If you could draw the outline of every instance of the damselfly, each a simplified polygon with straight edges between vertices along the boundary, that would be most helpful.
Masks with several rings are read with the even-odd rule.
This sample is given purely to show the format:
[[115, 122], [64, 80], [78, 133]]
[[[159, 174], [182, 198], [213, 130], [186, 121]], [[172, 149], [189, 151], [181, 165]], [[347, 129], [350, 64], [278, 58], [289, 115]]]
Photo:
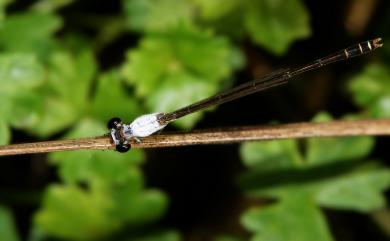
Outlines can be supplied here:
[[112, 142], [116, 146], [116, 150], [120, 152], [125, 152], [130, 149], [132, 140], [140, 141], [139, 138], [148, 136], [164, 128], [169, 123], [182, 117], [205, 109], [214, 106], [222, 104], [226, 102], [264, 90], [287, 83], [288, 80], [307, 71], [317, 69], [329, 64], [365, 54], [369, 53], [383, 45], [381, 37], [376, 39], [370, 40], [354, 45], [322, 58], [316, 60], [312, 62], [297, 68], [279, 70], [272, 73], [261, 78], [257, 78], [252, 81], [243, 84], [218, 94], [192, 104], [169, 113], [154, 113], [141, 116], [137, 118], [130, 124], [125, 124], [118, 118], [112, 118], [108, 123], [108, 127], [110, 131]]

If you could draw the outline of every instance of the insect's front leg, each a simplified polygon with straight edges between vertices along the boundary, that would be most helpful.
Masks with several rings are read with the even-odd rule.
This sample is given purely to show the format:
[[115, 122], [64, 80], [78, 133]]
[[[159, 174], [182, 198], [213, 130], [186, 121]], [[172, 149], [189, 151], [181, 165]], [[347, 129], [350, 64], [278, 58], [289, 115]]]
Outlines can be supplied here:
[[135, 136], [132, 138], [135, 140], [137, 144], [141, 144], [142, 142], [140, 138]]

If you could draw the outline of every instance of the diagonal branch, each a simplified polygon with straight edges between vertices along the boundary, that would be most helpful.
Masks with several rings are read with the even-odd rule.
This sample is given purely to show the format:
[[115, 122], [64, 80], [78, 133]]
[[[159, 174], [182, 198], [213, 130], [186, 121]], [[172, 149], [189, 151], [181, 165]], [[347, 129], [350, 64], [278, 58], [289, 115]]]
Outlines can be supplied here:
[[[309, 122], [301, 123], [260, 126], [249, 126], [202, 130], [188, 133], [170, 133], [159, 135], [154, 135], [143, 138], [141, 143], [132, 142], [132, 148], [148, 148], [169, 147], [195, 145], [216, 144], [234, 143], [248, 141], [286, 139], [298, 138], [321, 137], [362, 136], [375, 135], [390, 135], [390, 120], [382, 119], [384, 120], [347, 120], [318, 123]], [[21, 144], [17, 144], [5, 146], [0, 146], [0, 156], [36, 153], [77, 150], [101, 150], [116, 149], [112, 143], [108, 134], [100, 137], [66, 140], [51, 141]]]

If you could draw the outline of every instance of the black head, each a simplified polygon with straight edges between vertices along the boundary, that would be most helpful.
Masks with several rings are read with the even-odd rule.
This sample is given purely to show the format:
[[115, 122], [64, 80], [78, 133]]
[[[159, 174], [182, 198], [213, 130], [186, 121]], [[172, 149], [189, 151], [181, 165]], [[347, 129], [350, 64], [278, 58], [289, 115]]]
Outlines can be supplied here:
[[131, 149], [131, 145], [129, 144], [120, 144], [116, 145], [116, 151], [121, 152], [119, 153], [124, 153], [130, 150]]

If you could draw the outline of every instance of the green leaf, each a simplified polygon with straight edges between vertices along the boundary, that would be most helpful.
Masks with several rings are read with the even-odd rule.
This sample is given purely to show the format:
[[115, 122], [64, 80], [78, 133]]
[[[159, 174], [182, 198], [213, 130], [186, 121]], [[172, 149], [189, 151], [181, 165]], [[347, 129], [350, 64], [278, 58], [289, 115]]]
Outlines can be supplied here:
[[48, 136], [57, 132], [67, 127], [73, 123], [85, 113], [86, 108], [89, 103], [89, 97], [91, 85], [97, 69], [96, 63], [93, 55], [91, 51], [87, 49], [76, 54], [72, 54], [68, 52], [56, 52], [49, 58], [48, 75], [48, 83], [41, 88], [39, 92], [43, 99], [45, 111], [40, 118], [40, 121], [35, 125], [29, 128], [29, 131], [40, 136]]
[[237, 11], [242, 6], [242, 2], [237, 0], [223, 1], [225, 0], [215, 0], [211, 1], [207, 0], [191, 0], [194, 4], [200, 8], [201, 14], [201, 15], [204, 19], [211, 20], [217, 19], [222, 17], [230, 13], [235, 10]]
[[[240, 1], [238, 5], [232, 9], [228, 8], [233, 7], [235, 0], [229, 1], [225, 1], [224, 4], [220, 5], [219, 8], [222, 11], [211, 12], [213, 7], [218, 7], [212, 3], [219, 1], [212, 1], [192, 0], [199, 2], [195, 5], [199, 5], [202, 21], [202, 26], [207, 26], [208, 28], [221, 35], [227, 36], [234, 41], [239, 43], [248, 40], [247, 31], [243, 25], [243, 21], [245, 14], [245, 6], [244, 1]], [[207, 5], [211, 2], [211, 6], [201, 6], [203, 5]]]
[[[168, 199], [165, 194], [157, 190], [143, 190], [144, 184], [143, 176], [138, 167], [143, 158], [142, 152], [138, 150], [132, 150], [128, 153], [124, 154], [111, 151], [92, 151], [88, 150], [50, 154], [49, 159], [59, 167], [60, 177], [69, 185], [61, 187], [64, 197], [54, 191], [49, 190], [42, 209], [36, 217], [36, 221], [40, 228], [49, 234], [56, 237], [79, 240], [92, 240], [100, 236], [106, 236], [126, 225], [130, 227], [137, 227], [154, 221], [162, 216], [167, 209]], [[104, 125], [96, 120], [84, 119], [69, 133], [66, 138], [72, 138], [99, 135], [106, 131]], [[69, 210], [65, 209], [72, 198], [82, 204], [75, 204]], [[84, 218], [75, 221], [69, 216], [76, 212]], [[70, 221], [79, 227], [72, 233], [73, 225], [63, 226]], [[73, 185], [80, 183], [85, 185], [86, 189], [80, 189]], [[92, 217], [90, 208], [94, 209], [96, 217]], [[110, 226], [104, 228], [105, 222], [111, 222]], [[91, 207], [85, 208], [90, 204]], [[97, 220], [88, 220], [92, 218]]]
[[59, 174], [62, 180], [67, 183], [82, 182], [90, 183], [96, 180], [103, 180], [107, 183], [121, 183], [125, 181], [132, 180], [133, 183], [139, 183], [140, 187], [143, 182], [142, 177], [133, 164], [140, 161], [140, 152], [132, 151], [123, 157], [118, 153], [111, 150], [109, 151], [83, 151], [71, 152], [64, 154], [54, 154], [50, 157], [53, 163], [59, 166]]
[[377, 64], [373, 64], [368, 66], [359, 74], [352, 78], [348, 86], [349, 91], [351, 92], [355, 103], [359, 106], [367, 110], [371, 117], [390, 117], [390, 73], [387, 67], [383, 65]]
[[361, 73], [352, 78], [348, 86], [353, 95], [355, 102], [361, 106], [365, 106], [369, 105], [375, 101], [383, 95], [388, 95], [390, 90], [390, 85], [388, 81], [390, 78], [390, 73], [386, 67], [378, 64], [371, 64], [366, 67]]
[[[139, 183], [140, 188], [143, 182], [139, 172], [134, 167], [140, 164], [144, 159], [143, 152], [140, 150], [132, 150], [127, 153], [119, 153], [111, 150], [103, 151], [98, 151], [86, 150], [84, 151], [62, 152], [49, 154], [49, 158], [51, 162], [59, 166], [59, 172], [62, 179], [63, 180], [68, 183], [83, 182], [91, 182], [96, 179], [101, 179], [108, 183], [120, 183], [127, 182], [131, 179], [133, 183]], [[97, 121], [89, 119], [82, 119], [77, 126], [66, 135], [66, 139], [85, 137], [98, 136], [107, 132], [107, 131], [103, 124]]]
[[279, 55], [284, 54], [292, 43], [296, 40], [308, 37], [310, 34], [309, 15], [301, 0], [282, 1], [266, 0], [258, 0], [256, 1], [247, 1], [245, 6], [244, 25], [253, 41], [262, 46], [274, 54]]
[[58, 186], [60, 185], [52, 185], [47, 191], [43, 203], [43, 207], [36, 213], [34, 221], [38, 228], [42, 230], [51, 236], [65, 239], [80, 240], [93, 240], [110, 235], [125, 225], [138, 228], [159, 218], [164, 214], [168, 203], [166, 195], [157, 190], [149, 190], [143, 191], [136, 187], [137, 185], [132, 180], [112, 185], [105, 183], [103, 178], [98, 185], [92, 185], [87, 189], [83, 189], [74, 185]]
[[297, 141], [293, 140], [283, 140], [279, 141], [255, 142], [250, 142], [242, 144], [240, 149], [240, 153], [244, 163], [247, 167], [252, 168], [260, 168], [265, 171], [278, 170], [286, 168], [295, 167], [299, 167], [303, 165], [304, 161], [302, 156], [298, 149], [298, 145]]
[[[303, 193], [312, 199], [317, 201], [317, 205], [343, 209], [355, 210], [363, 212], [368, 212], [384, 206], [384, 198], [382, 192], [390, 186], [389, 177], [389, 169], [375, 165], [370, 168], [366, 168], [367, 161], [362, 162], [372, 150], [373, 144], [373, 139], [366, 137], [351, 137], [347, 138], [314, 138], [306, 140], [302, 149], [306, 151], [305, 155], [300, 155], [296, 140], [253, 143], [243, 145], [241, 155], [250, 170], [240, 178], [239, 183], [248, 193], [254, 196], [277, 198], [284, 200], [297, 192]], [[317, 121], [325, 121], [331, 117], [323, 114], [316, 117]]]
[[9, 100], [11, 105], [10, 111], [8, 112], [7, 117], [9, 124], [16, 128], [22, 129], [23, 128], [28, 128], [35, 125], [40, 121], [40, 117], [44, 112], [43, 100], [39, 94], [34, 91], [29, 90], [23, 91], [24, 90], [19, 90], [11, 96]]
[[168, 206], [168, 197], [162, 192], [158, 190], [146, 190], [135, 193], [132, 190], [129, 194], [128, 190], [133, 184], [129, 182], [126, 187], [120, 189], [116, 189], [113, 195], [115, 202], [115, 210], [112, 214], [119, 218], [125, 220], [128, 225], [135, 227], [152, 222], [160, 218], [164, 215], [166, 210]]
[[51, 56], [49, 66], [49, 91], [53, 91], [63, 99], [79, 109], [83, 109], [87, 103], [91, 83], [97, 70], [97, 65], [95, 59], [91, 50], [85, 49], [79, 53], [73, 54], [69, 52], [56, 52]]
[[242, 223], [245, 228], [255, 233], [254, 236], [251, 240], [256, 241], [293, 241], [297, 240], [302, 241], [310, 241], [314, 240], [323, 241], [329, 241], [333, 240], [330, 231], [327, 226], [325, 218], [321, 212], [309, 198], [297, 192], [296, 194], [275, 204], [270, 205], [266, 207], [262, 207], [252, 208], [243, 215], [242, 219]]
[[131, 30], [153, 32], [160, 32], [169, 30], [180, 24], [186, 24], [191, 23], [194, 12], [192, 7], [187, 1], [177, 0], [123, 0], [123, 6], [128, 25]]
[[316, 200], [319, 205], [331, 208], [347, 210], [354, 210], [362, 212], [368, 212], [382, 208], [386, 206], [386, 200], [382, 193], [390, 186], [390, 169], [380, 168], [371, 168], [368, 170], [358, 172], [354, 172], [337, 177], [327, 183], [323, 184], [316, 194]]
[[46, 111], [42, 113], [37, 122], [33, 125], [27, 127], [27, 130], [33, 134], [42, 137], [46, 137], [51, 135], [61, 130], [62, 130], [70, 125], [76, 120], [78, 116], [74, 109], [70, 104], [55, 97], [50, 97], [46, 96], [43, 100], [43, 104]]
[[[242, 63], [241, 55], [231, 46], [227, 39], [220, 37], [216, 37], [208, 32], [204, 32], [191, 28], [180, 26], [182, 27], [165, 34], [149, 35], [142, 39], [140, 45], [137, 49], [129, 51], [127, 55], [127, 61], [123, 67], [122, 72], [128, 83], [134, 85], [136, 93], [139, 97], [147, 98], [147, 105], [151, 112], [165, 112], [174, 110], [194, 102], [194, 100], [199, 100], [217, 92], [222, 80], [228, 78], [234, 69], [238, 68]], [[175, 122], [182, 127], [188, 128], [194, 125], [199, 116], [193, 115], [184, 120]], [[182, 91], [187, 92], [184, 95]], [[189, 89], [193, 89], [192, 93]]]
[[45, 13], [50, 12], [54, 12], [59, 9], [72, 3], [75, 0], [39, 0], [33, 4], [31, 8], [39, 12], [43, 12]]
[[8, 124], [4, 121], [5, 120], [0, 119], [0, 145], [5, 145], [9, 143], [10, 139], [10, 132]]
[[76, 240], [95, 240], [106, 236], [114, 231], [119, 229], [121, 225], [120, 221], [110, 216], [110, 212], [113, 206], [112, 200], [104, 192], [100, 192], [96, 190], [84, 190], [76, 186], [68, 185], [64, 186], [58, 185], [51, 185], [45, 195], [43, 202], [43, 208], [36, 213], [34, 219], [35, 223], [44, 231], [58, 238]]
[[[197, 79], [196, 77], [189, 75], [182, 75], [178, 74], [168, 77], [164, 79], [164, 84], [158, 89], [147, 99], [146, 104], [151, 111], [151, 112], [172, 111], [193, 103], [216, 93], [216, 86], [210, 84], [203, 79]], [[178, 126], [189, 129], [199, 120], [202, 118], [203, 114], [199, 112], [175, 121]]]
[[390, 186], [389, 175], [390, 170], [383, 168], [375, 168], [371, 170], [359, 170], [355, 167], [352, 171], [347, 171], [353, 167], [344, 167], [335, 165], [331, 168], [319, 168], [321, 169], [309, 168], [304, 171], [296, 171], [265, 173], [261, 173], [262, 177], [257, 176], [253, 173], [241, 179], [241, 186], [245, 187], [246, 191], [254, 197], [265, 197], [278, 198], [283, 200], [287, 199], [296, 192], [303, 193], [315, 201], [317, 205], [336, 209], [349, 210], [355, 210], [361, 212], [370, 212], [384, 207], [386, 203], [382, 193]]
[[0, 241], [17, 241], [21, 240], [16, 229], [14, 219], [12, 213], [6, 208], [2, 206], [0, 206]]
[[[127, 62], [123, 67], [123, 75], [130, 84], [136, 85], [137, 96], [147, 96], [154, 92], [156, 87], [158, 87], [164, 83], [163, 78], [174, 76], [178, 74], [182, 75], [185, 74], [192, 75], [207, 82], [219, 82], [230, 75], [233, 69], [239, 67], [242, 63], [241, 56], [237, 54], [226, 38], [218, 37], [213, 36], [210, 32], [202, 32], [193, 28], [182, 27], [165, 34], [149, 35], [142, 39], [138, 48], [127, 53]], [[239, 59], [239, 61], [233, 61]]]
[[[307, 148], [306, 157], [307, 161], [311, 166], [320, 165], [328, 163], [335, 162], [357, 160], [366, 156], [371, 152], [374, 146], [374, 139], [371, 137], [343, 137], [339, 138], [311, 138], [307, 139]], [[319, 122], [326, 122], [332, 120], [332, 116], [326, 113], [318, 113], [312, 121]], [[331, 152], [328, 150], [332, 150]]]
[[[276, 171], [267, 173], [265, 172], [251, 172], [241, 177], [240, 182], [241, 186], [253, 197], [264, 197], [275, 198], [283, 200], [287, 199], [295, 193], [303, 193], [315, 201], [317, 205], [336, 209], [349, 210], [353, 210], [361, 212], [369, 212], [385, 207], [383, 192], [390, 186], [389, 175], [389, 169], [375, 165], [367, 169], [366, 162], [364, 165], [357, 163], [336, 163], [330, 166], [315, 167], [298, 170]], [[368, 164], [378, 164], [374, 162]]]
[[375, 143], [373, 137], [346, 137], [342, 138], [311, 138], [307, 140], [307, 162], [313, 165], [320, 165], [328, 163], [344, 161], [358, 160], [365, 157], [371, 152], [373, 148]]
[[375, 102], [370, 105], [368, 111], [369, 115], [375, 118], [389, 118], [390, 116], [390, 95], [385, 95], [387, 96], [382, 96]]
[[30, 89], [38, 86], [42, 84], [44, 79], [44, 69], [37, 60], [34, 55], [28, 54], [21, 54], [13, 53], [11, 54], [4, 54], [0, 56], [0, 82], [1, 88], [0, 92], [16, 92], [22, 89]]
[[91, 104], [91, 112], [94, 117], [102, 121], [106, 122], [110, 119], [114, 117], [120, 117], [123, 122], [129, 122], [137, 117], [142, 114], [141, 108], [135, 99], [128, 94], [124, 85], [121, 81], [120, 74], [116, 71], [111, 71], [101, 75], [98, 81], [95, 94]]
[[3, 118], [3, 121], [9, 122], [14, 127], [24, 128], [32, 125], [38, 121], [38, 115], [42, 110], [42, 106], [41, 97], [34, 93], [33, 89], [43, 84], [45, 76], [44, 69], [33, 54], [26, 54], [9, 53], [0, 56], [0, 83], [1, 87], [0, 92], [1, 103], [0, 112]]
[[62, 26], [62, 22], [60, 18], [53, 14], [48, 13], [32, 12], [33, 11], [15, 14], [9, 16], [4, 20], [2, 28], [0, 30], [0, 46], [7, 51], [22, 52], [35, 52], [41, 57], [47, 56], [50, 51], [56, 47], [56, 43], [52, 37], [55, 32]]

